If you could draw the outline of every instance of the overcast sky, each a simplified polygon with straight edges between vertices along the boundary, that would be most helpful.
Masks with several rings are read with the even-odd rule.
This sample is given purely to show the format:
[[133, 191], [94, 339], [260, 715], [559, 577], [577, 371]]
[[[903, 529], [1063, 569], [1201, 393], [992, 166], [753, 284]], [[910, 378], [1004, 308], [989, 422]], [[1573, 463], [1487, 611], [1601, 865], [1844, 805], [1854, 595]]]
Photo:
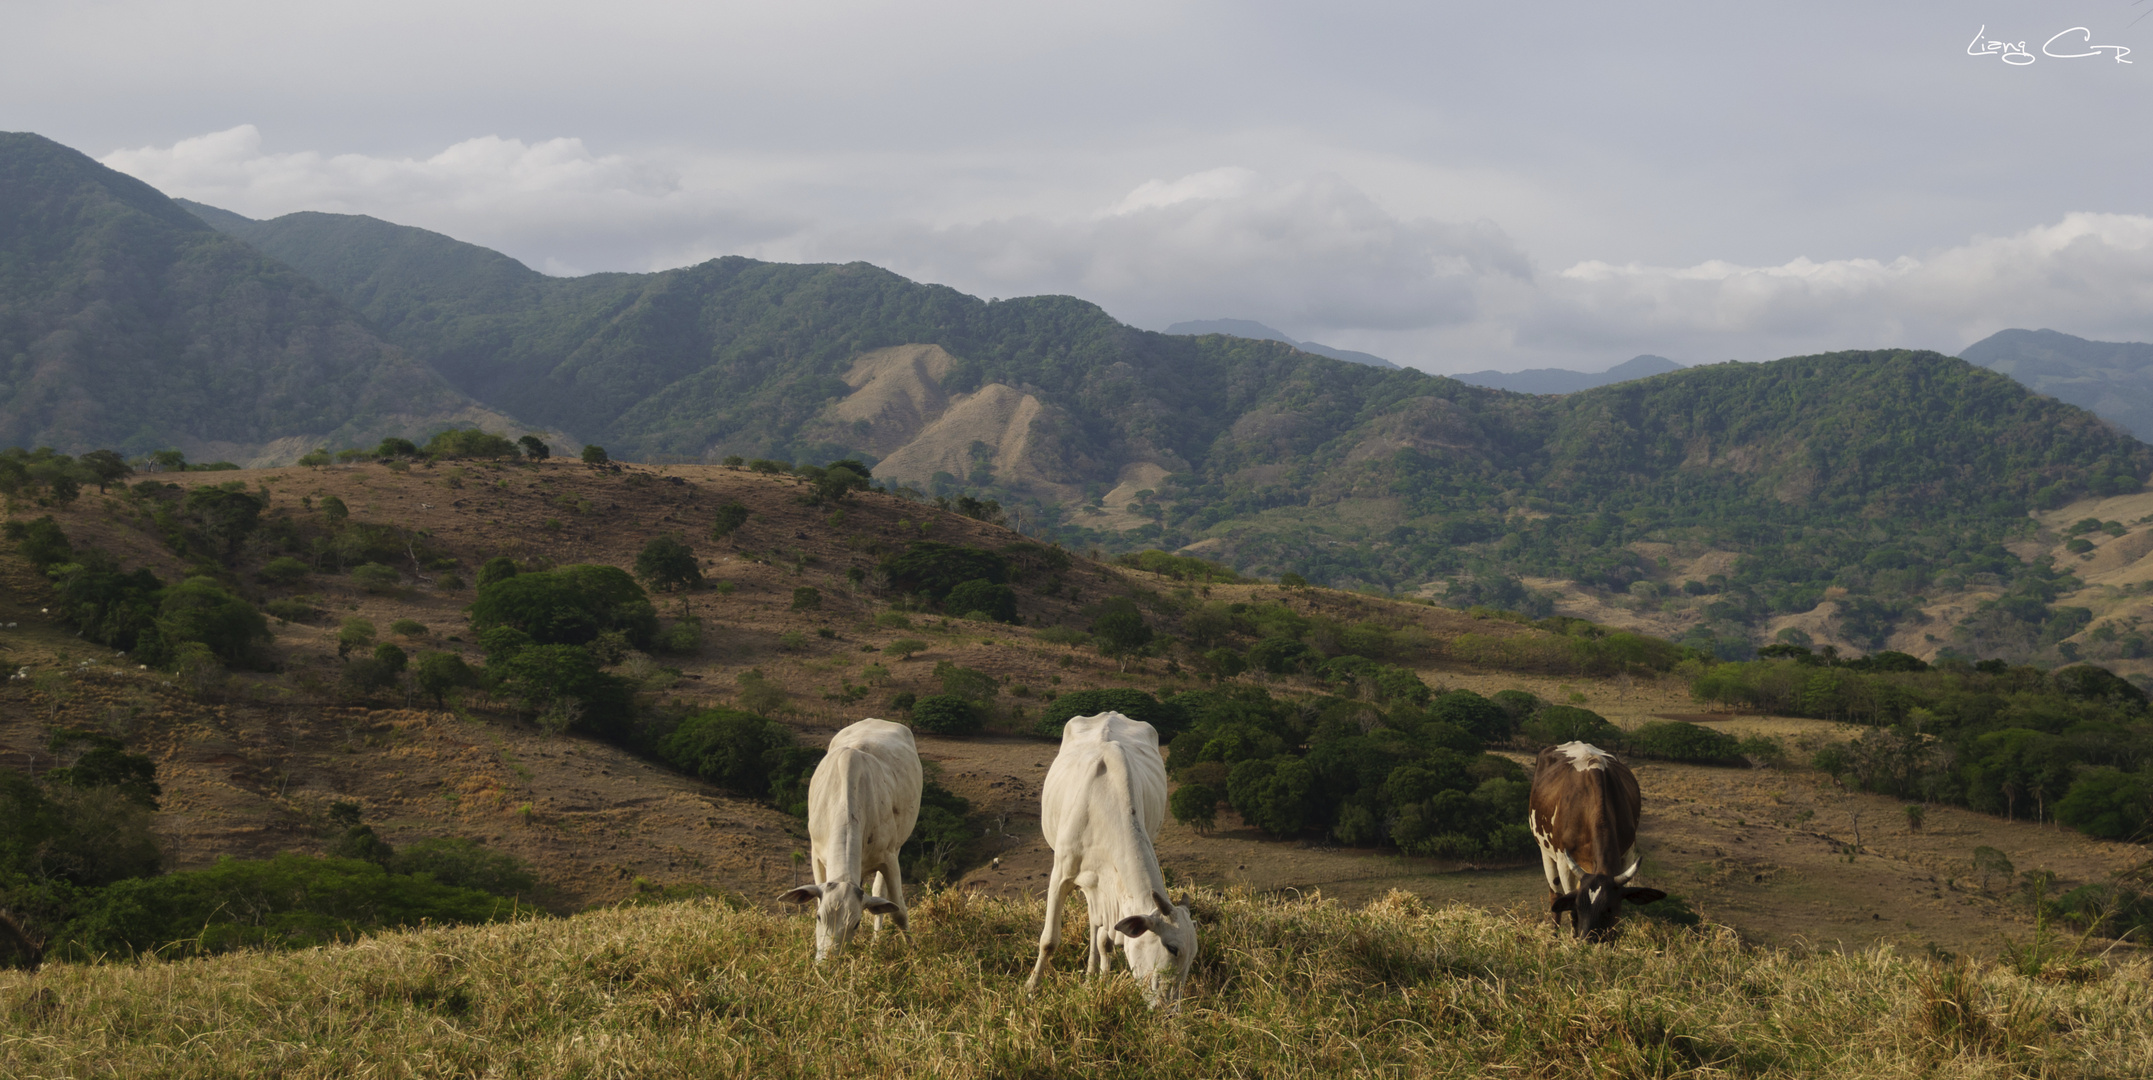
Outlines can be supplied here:
[[1692, 363], [1861, 347], [1959, 348], [2005, 326], [2046, 327], [2105, 340], [2153, 340], [2153, 0], [1790, 4], [1086, 3], [414, 2], [13, 0], [0, 8], [0, 129], [41, 132], [170, 192], [259, 217], [301, 210], [365, 213], [498, 248], [547, 273], [664, 269], [730, 253], [780, 260], [864, 260], [987, 297], [1069, 292], [1149, 329], [1186, 319], [1242, 318], [1436, 372], [1559, 365], [1596, 370], [1645, 351]]

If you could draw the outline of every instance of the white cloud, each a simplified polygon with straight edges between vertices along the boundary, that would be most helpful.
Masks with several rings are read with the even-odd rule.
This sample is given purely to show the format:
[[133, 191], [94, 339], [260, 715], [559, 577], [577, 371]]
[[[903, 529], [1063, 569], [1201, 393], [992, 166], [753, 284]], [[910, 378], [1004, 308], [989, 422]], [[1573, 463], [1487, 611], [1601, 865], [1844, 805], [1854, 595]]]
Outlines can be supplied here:
[[1338, 174], [1294, 176], [1232, 164], [1111, 186], [1067, 179], [1052, 162], [1018, 175], [927, 158], [597, 152], [578, 139], [467, 138], [427, 157], [270, 151], [252, 124], [171, 144], [109, 153], [103, 161], [167, 191], [261, 218], [303, 209], [369, 214], [498, 248], [550, 273], [672, 267], [732, 252], [776, 260], [864, 260], [981, 295], [1073, 294], [1099, 303], [1121, 319], [1149, 327], [1194, 318], [1253, 317], [1296, 335], [1440, 371], [1555, 365], [1595, 370], [1642, 351], [1694, 362], [1736, 357], [1753, 361], [1830, 349], [1905, 346], [1953, 351], [2003, 327], [2049, 327], [2090, 337], [2153, 339], [2153, 216], [2088, 213], [1936, 250], [1749, 265], [1718, 259], [1671, 267], [1603, 258], [1544, 273], [1496, 222], [1399, 215]]
[[1814, 261], [1803, 257], [1775, 266], [1743, 266], [1717, 261], [1677, 268], [1584, 261], [1544, 280], [1535, 310], [1521, 321], [1520, 343], [1570, 349], [1590, 344], [1685, 351], [1699, 359], [1733, 356], [1754, 360], [1827, 349], [1906, 346], [1953, 351], [2002, 328], [2050, 327], [2086, 336], [2145, 336], [2153, 331], [2153, 216], [2071, 213], [2056, 222], [2000, 237], [1983, 237], [1927, 255]]

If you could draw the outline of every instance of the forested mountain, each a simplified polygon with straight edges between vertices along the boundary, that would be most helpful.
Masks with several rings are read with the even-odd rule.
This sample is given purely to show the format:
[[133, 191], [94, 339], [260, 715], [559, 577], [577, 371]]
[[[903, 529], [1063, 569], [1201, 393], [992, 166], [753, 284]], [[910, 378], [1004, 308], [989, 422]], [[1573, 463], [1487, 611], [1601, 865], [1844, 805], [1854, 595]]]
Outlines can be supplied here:
[[1331, 358], [1386, 369], [1395, 369], [1401, 366], [1384, 358], [1360, 351], [1338, 349], [1315, 342], [1298, 341], [1271, 327], [1251, 320], [1231, 319], [1215, 319], [1178, 322], [1167, 327], [1165, 333], [1181, 335], [1223, 334], [1259, 340], [1281, 341], [1294, 345], [1304, 351]]
[[1551, 398], [1498, 392], [1423, 373], [1336, 362], [1275, 342], [1225, 335], [1161, 335], [1128, 328], [1081, 299], [1047, 296], [988, 302], [860, 264], [807, 266], [728, 258], [665, 273], [550, 279], [497, 254], [438, 235], [364, 218], [304, 213], [259, 223], [203, 209], [208, 220], [322, 281], [379, 329], [485, 403], [533, 420], [591, 434], [625, 457], [707, 459], [730, 454], [818, 462], [860, 453], [884, 479], [991, 496], [1023, 512], [1032, 531], [1110, 548], [1191, 546], [1245, 570], [1361, 586], [1434, 589], [1454, 599], [1546, 610], [1548, 597], [1519, 579], [1545, 580], [1668, 617], [1664, 631], [1737, 652], [1776, 617], [1826, 609], [1845, 640], [1876, 648], [1935, 591], [1981, 581], [2038, 594], [2023, 641], [2046, 642], [2046, 605], [2068, 582], [1998, 546], [2028, 533], [2027, 512], [2082, 496], [2136, 490], [2153, 465], [2153, 452], [2082, 410], [2031, 394], [2008, 378], [1935, 353], [1866, 352], [1692, 368]]
[[135, 453], [175, 446], [196, 457], [291, 458], [323, 441], [362, 442], [439, 427], [458, 419], [502, 421], [480, 409], [403, 351], [380, 340], [328, 291], [250, 246], [212, 229], [153, 188], [35, 134], [0, 133], [0, 445], [52, 445], [69, 451], [105, 446]]
[[2126, 428], [2142, 440], [2153, 439], [2153, 344], [2097, 342], [2054, 331], [2010, 329], [1999, 332], [1963, 350], [1960, 355], [1969, 362], [2008, 375], [2036, 391], [2085, 408]]
[[1453, 376], [1472, 385], [1532, 394], [1566, 394], [1601, 386], [1639, 379], [1683, 369], [1683, 365], [1656, 355], [1644, 354], [1623, 362], [1603, 372], [1593, 373], [1547, 368], [1508, 372], [1488, 370]]

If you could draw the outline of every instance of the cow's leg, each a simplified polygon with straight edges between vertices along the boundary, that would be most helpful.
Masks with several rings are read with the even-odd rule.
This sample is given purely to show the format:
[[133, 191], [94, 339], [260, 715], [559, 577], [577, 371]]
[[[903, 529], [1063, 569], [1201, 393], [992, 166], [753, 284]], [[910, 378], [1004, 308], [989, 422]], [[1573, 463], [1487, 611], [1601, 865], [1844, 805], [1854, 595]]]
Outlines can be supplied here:
[[[880, 880], [877, 893], [897, 905], [898, 910], [892, 917], [898, 929], [909, 934], [909, 913], [904, 891], [897, 851], [892, 851], [886, 854], [880, 873]], [[877, 930], [881, 929], [878, 916]]]
[[1541, 857], [1544, 876], [1549, 888], [1548, 902], [1551, 925], [1560, 928], [1561, 915], [1551, 907], [1561, 893], [1561, 862], [1548, 836], [1542, 833], [1536, 814], [1529, 812], [1529, 825]]
[[1068, 893], [1074, 887], [1072, 867], [1057, 859], [1052, 869], [1047, 892], [1047, 908], [1034, 969], [1025, 984], [1027, 989], [1035, 988], [1046, 970], [1052, 953], [1060, 941], [1060, 929]]

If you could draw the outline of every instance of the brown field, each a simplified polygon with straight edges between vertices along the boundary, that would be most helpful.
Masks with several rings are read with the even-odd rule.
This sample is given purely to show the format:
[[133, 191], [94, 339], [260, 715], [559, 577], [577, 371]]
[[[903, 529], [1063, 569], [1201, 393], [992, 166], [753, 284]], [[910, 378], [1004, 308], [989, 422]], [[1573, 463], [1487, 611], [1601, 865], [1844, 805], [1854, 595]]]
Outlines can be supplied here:
[[[480, 699], [457, 711], [355, 706], [334, 700], [336, 622], [363, 616], [389, 641], [391, 622], [412, 618], [428, 629], [405, 647], [477, 653], [460, 611], [473, 593], [438, 589], [440, 575], [406, 566], [405, 588], [385, 595], [361, 592], [343, 575], [321, 574], [294, 590], [316, 598], [327, 619], [275, 626], [278, 674], [242, 674], [201, 698], [73, 636], [39, 614], [41, 584], [11, 551], [0, 558], [0, 644], [29, 676], [0, 685], [0, 762], [37, 770], [50, 727], [89, 724], [124, 734], [156, 755], [167, 794], [160, 821], [175, 867], [317, 847], [329, 802], [351, 798], [392, 844], [444, 833], [474, 837], [530, 860], [563, 910], [620, 899], [644, 883], [704, 883], [763, 902], [796, 880], [801, 823], [597, 742], [552, 736]], [[732, 704], [737, 675], [756, 669], [789, 693], [781, 717], [814, 740], [904, 692], [933, 693], [933, 666], [947, 659], [1001, 678], [1020, 727], [1057, 693], [1123, 684], [1164, 693], [1201, 684], [1153, 659], [1122, 671], [1093, 652], [1040, 641], [1035, 628], [1080, 623], [1084, 606], [1134, 590], [1173, 592], [1176, 583], [1078, 558], [1049, 597], [1038, 580], [1020, 583], [1021, 629], [912, 613], [909, 631], [871, 625], [889, 607], [845, 572], [875, 564], [867, 546], [919, 537], [998, 548], [1020, 538], [1009, 531], [883, 495], [859, 495], [838, 512], [797, 503], [798, 482], [714, 466], [631, 467], [619, 474], [555, 462], [540, 466], [299, 467], [158, 477], [185, 485], [237, 481], [271, 490], [274, 512], [305, 514], [301, 501], [336, 493], [359, 521], [397, 525], [459, 562], [465, 580], [489, 556], [627, 565], [650, 536], [676, 530], [704, 557], [706, 575], [735, 587], [660, 599], [661, 613], [701, 615], [707, 636], [700, 655], [663, 660], [682, 674], [654, 698], [669, 707]], [[2029, 929], [2017, 907], [1969, 876], [1972, 848], [1993, 845], [2023, 869], [2048, 868], [2069, 886], [2145, 861], [2144, 849], [1937, 806], [1914, 834], [1897, 802], [1838, 790], [1815, 770], [1713, 768], [1637, 763], [1647, 799], [1642, 882], [1672, 891], [1751, 940], [1861, 946], [1882, 942], [1988, 955]], [[1545, 895], [1537, 865], [1468, 866], [1260, 837], [1226, 815], [1208, 836], [1170, 823], [1161, 859], [1179, 881], [1366, 901], [1396, 890], [1495, 909], [1537, 909]], [[987, 838], [961, 889], [1034, 896], [1045, 883], [1035, 799], [1054, 745], [1007, 732], [973, 739], [921, 738], [922, 751], [948, 787], [973, 800]], [[1471, 669], [1429, 661], [1419, 671], [1431, 686], [1491, 692], [1512, 687], [1598, 710], [1625, 727], [1673, 717], [1796, 742], [1843, 737], [1838, 725], [1797, 719], [1705, 714], [1675, 677], [1590, 678]], [[1521, 635], [1526, 628], [1434, 607], [1316, 589], [1209, 585], [1210, 598], [1280, 600], [1303, 610], [1414, 627], [1436, 645], [1462, 634]], [[120, 499], [91, 493], [55, 515], [71, 538], [175, 577], [182, 566]], [[757, 514], [726, 543], [706, 537], [712, 509], [735, 498]], [[890, 679], [852, 707], [827, 698], [880, 662]], [[931, 648], [901, 663], [871, 652], [899, 637], [923, 638]], [[820, 589], [820, 610], [792, 611], [794, 588]], [[1313, 692], [1312, 684], [1280, 679], [1275, 693]]]

